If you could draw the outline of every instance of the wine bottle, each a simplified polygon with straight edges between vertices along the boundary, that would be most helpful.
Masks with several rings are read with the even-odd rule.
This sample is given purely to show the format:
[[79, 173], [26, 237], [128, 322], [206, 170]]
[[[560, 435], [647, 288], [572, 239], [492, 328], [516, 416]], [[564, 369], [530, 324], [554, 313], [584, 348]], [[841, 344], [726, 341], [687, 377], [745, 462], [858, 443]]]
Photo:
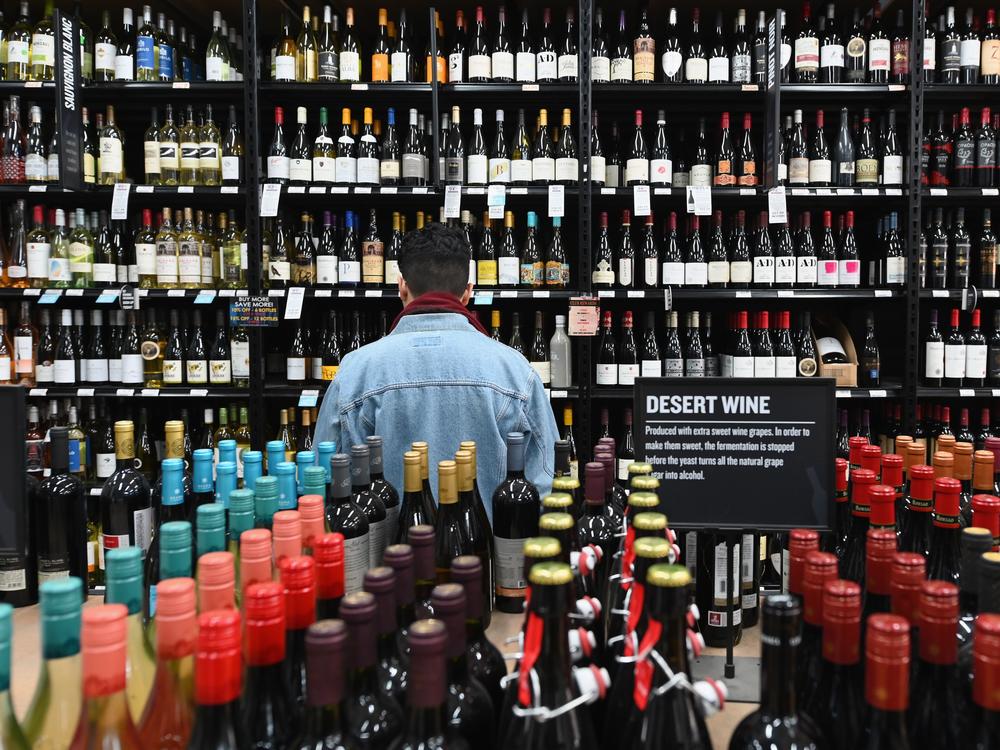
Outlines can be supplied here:
[[284, 589], [280, 583], [253, 583], [246, 588], [244, 600], [246, 628], [244, 657], [247, 665], [246, 680], [240, 711], [240, 720], [252, 742], [258, 745], [284, 746], [289, 740], [291, 725], [294, 720], [294, 697], [290, 692], [284, 661], [286, 654], [286, 609]]
[[496, 605], [501, 611], [518, 612], [526, 593], [526, 583], [523, 579], [523, 540], [537, 534], [537, 520], [540, 503], [538, 491], [524, 476], [525, 453], [525, 435], [515, 432], [507, 434], [507, 477], [496, 489], [492, 498], [496, 570]]
[[198, 633], [195, 654], [195, 698], [196, 706], [189, 747], [201, 750], [224, 747], [248, 747], [249, 743], [247, 728], [240, 715], [240, 701], [242, 685], [241, 641], [240, 614], [236, 610], [203, 612], [198, 619]]
[[69, 747], [78, 750], [96, 746], [111, 746], [128, 749], [144, 747], [131, 717], [126, 696], [126, 606], [119, 604], [107, 604], [86, 610], [82, 616], [81, 642], [83, 655], [84, 701], [75, 734]]
[[39, 525], [35, 543], [39, 586], [53, 579], [69, 576], [85, 579], [88, 563], [85, 531], [86, 525], [83, 485], [80, 479], [70, 471], [69, 431], [67, 427], [52, 427], [49, 431], [49, 446], [50, 466], [49, 476], [42, 480], [36, 494], [37, 512], [49, 520], [43, 525]]
[[363, 576], [370, 563], [370, 522], [364, 511], [356, 504], [351, 494], [350, 456], [338, 452], [330, 458], [331, 480], [331, 503], [327, 508], [327, 522], [331, 532], [340, 533], [344, 536], [344, 554], [345, 590], [349, 593], [360, 590], [363, 582]]
[[479, 559], [474, 556], [461, 556], [452, 560], [450, 575], [452, 581], [464, 587], [466, 604], [465, 623], [466, 651], [468, 658], [468, 668], [472, 676], [486, 688], [495, 712], [499, 711], [502, 698], [500, 682], [506, 671], [502, 656], [496, 646], [486, 638], [483, 615], [486, 610], [485, 603], [481, 594], [484, 577], [483, 568]]
[[762, 608], [763, 649], [761, 671], [761, 708], [747, 716], [737, 727], [730, 741], [731, 750], [774, 742], [782, 746], [794, 746], [802, 748], [812, 748], [820, 746], [810, 723], [797, 705], [797, 698], [792, 677], [795, 667], [801, 621], [802, 607], [795, 597], [779, 594], [765, 598]]

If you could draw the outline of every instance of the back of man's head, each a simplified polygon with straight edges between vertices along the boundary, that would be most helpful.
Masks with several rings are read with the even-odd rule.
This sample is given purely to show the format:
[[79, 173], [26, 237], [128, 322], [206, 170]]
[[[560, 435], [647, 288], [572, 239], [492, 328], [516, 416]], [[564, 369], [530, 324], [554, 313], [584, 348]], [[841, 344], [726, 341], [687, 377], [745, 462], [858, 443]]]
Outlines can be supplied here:
[[465, 290], [469, 279], [469, 264], [471, 256], [471, 249], [465, 235], [460, 229], [435, 222], [427, 225], [422, 230], [412, 230], [405, 235], [400, 251], [399, 264], [400, 272], [414, 298], [429, 292], [445, 292], [460, 298]]

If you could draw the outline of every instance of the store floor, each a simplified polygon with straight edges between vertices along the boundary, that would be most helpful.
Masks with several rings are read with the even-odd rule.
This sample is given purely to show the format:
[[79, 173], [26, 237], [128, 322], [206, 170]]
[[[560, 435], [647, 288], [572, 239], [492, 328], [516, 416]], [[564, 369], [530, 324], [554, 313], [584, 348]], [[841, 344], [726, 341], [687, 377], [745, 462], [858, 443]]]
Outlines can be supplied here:
[[[15, 710], [19, 717], [23, 716], [30, 702], [37, 679], [40, 656], [39, 627], [39, 611], [37, 606], [14, 610], [14, 635], [11, 691]], [[708, 720], [708, 724], [714, 747], [718, 750], [725, 750], [735, 725], [747, 714], [755, 708], [755, 704], [729, 702], [723, 712]], [[506, 639], [517, 635], [524, 617], [495, 612], [488, 635], [503, 653], [516, 651], [516, 644], [506, 644]], [[758, 657], [760, 648], [757, 628], [744, 633], [741, 643], [734, 649], [737, 657]], [[101, 597], [91, 596], [85, 606], [92, 606], [102, 602]], [[723, 653], [719, 649], [708, 649], [706, 653], [712, 654]], [[708, 675], [716, 678], [722, 675]]]

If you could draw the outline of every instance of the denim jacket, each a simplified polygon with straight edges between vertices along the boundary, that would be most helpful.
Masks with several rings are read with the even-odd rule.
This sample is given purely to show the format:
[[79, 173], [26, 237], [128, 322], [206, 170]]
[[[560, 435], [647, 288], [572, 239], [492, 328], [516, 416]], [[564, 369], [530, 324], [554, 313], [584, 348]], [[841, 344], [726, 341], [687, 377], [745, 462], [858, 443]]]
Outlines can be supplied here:
[[386, 479], [403, 495], [403, 455], [413, 441], [425, 441], [429, 444], [430, 480], [437, 497], [437, 463], [452, 458], [462, 440], [476, 441], [478, 486], [492, 522], [492, 493], [506, 476], [506, 434], [517, 430], [526, 434], [526, 476], [544, 496], [550, 489], [554, 471], [554, 442], [558, 437], [556, 421], [540, 379], [522, 355], [476, 331], [468, 321], [454, 313], [428, 313], [404, 316], [389, 335], [350, 354], [343, 358], [340, 370], [324, 396], [315, 430], [315, 441], [334, 441], [337, 451], [349, 453], [352, 445], [363, 444], [367, 436], [380, 435], [384, 441], [384, 468]]

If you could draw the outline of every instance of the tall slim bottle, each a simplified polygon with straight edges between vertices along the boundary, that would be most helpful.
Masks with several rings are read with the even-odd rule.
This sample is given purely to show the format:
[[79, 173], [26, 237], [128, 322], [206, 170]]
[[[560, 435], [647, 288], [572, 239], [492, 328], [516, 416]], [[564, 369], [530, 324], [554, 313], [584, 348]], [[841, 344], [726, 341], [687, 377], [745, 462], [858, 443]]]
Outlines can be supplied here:
[[109, 604], [120, 604], [125, 606], [127, 611], [127, 664], [129, 677], [126, 691], [130, 715], [141, 717], [150, 693], [155, 672], [155, 656], [144, 632], [142, 611], [144, 607], [142, 561], [139, 548], [133, 547], [106, 550], [106, 583], [105, 602]]
[[195, 661], [195, 698], [197, 706], [189, 746], [194, 750], [219, 750], [224, 747], [242, 750], [250, 747], [246, 729], [239, 712], [243, 676], [241, 656], [241, 617], [237, 610], [203, 612], [198, 621], [198, 631]]
[[496, 606], [502, 611], [517, 613], [522, 611], [527, 585], [524, 579], [523, 560], [523, 547], [524, 539], [537, 535], [540, 500], [537, 489], [524, 476], [525, 435], [517, 431], [507, 434], [507, 477], [495, 491], [492, 500], [496, 571]]

